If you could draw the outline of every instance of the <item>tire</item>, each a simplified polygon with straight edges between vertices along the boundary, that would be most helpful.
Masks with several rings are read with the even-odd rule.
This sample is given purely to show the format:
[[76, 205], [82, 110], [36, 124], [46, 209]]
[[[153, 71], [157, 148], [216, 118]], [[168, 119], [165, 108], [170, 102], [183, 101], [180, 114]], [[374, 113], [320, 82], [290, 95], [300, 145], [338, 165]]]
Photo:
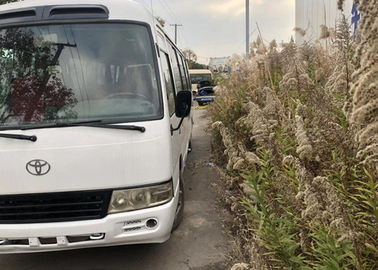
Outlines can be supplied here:
[[203, 102], [198, 101], [198, 105], [201, 106], [205, 105], [204, 104]]
[[180, 181], [179, 186], [180, 184], [179, 193], [179, 200], [178, 205], [176, 211], [172, 232], [176, 230], [178, 228], [182, 221], [184, 217], [184, 207], [185, 203], [184, 188], [183, 178], [181, 174], [180, 179]]

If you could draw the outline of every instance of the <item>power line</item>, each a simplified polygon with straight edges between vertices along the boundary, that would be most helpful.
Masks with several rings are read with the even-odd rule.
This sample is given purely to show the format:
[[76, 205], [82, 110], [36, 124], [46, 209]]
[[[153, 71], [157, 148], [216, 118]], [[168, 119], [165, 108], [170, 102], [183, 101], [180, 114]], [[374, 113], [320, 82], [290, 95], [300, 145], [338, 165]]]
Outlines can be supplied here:
[[[181, 39], [182, 45], [182, 47], [184, 47], [188, 45], [189, 44], [185, 38], [185, 35], [182, 33], [185, 31], [180, 31], [182, 32], [178, 32], [178, 37], [180, 41]], [[185, 26], [183, 26], [182, 29], [185, 29]]]
[[178, 19], [174, 12], [172, 10], [169, 6], [165, 0], [158, 0], [160, 3], [161, 7], [165, 10], [167, 15], [172, 18], [172, 21], [179, 23], [181, 23], [180, 19], [179, 21]]
[[[162, 8], [166, 11], [166, 15], [167, 15], [172, 18], [172, 22], [170, 25], [175, 27], [175, 43], [178, 44], [178, 39], [181, 38], [179, 39], [185, 42], [183, 43], [186, 43], [185, 39], [178, 31], [177, 27], [182, 26], [181, 22], [178, 18], [175, 13], [170, 6], [165, 0], [158, 0], [160, 3]], [[169, 23], [169, 22], [167, 19], [166, 21]]]
[[173, 14], [168, 10], [167, 6], [165, 6], [165, 4], [161, 1], [163, 0], [157, 0], [161, 3], [160, 4], [166, 12], [166, 14], [170, 17], [175, 21], [175, 18]]
[[171, 13], [174, 18], [177, 22], [181, 23], [181, 22], [176, 15], [176, 13], [170, 6], [166, 1], [167, 0], [159, 0], [159, 2], [163, 2], [167, 9], [167, 11]]

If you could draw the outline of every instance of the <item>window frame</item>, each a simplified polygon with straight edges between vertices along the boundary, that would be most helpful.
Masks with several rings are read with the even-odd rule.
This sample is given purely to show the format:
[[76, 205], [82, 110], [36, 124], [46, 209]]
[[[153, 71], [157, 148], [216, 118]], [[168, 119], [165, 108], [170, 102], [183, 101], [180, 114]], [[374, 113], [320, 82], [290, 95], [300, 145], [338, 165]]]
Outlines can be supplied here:
[[183, 63], [184, 68], [186, 76], [185, 75], [187, 82], [188, 88], [187, 90], [191, 91], [191, 83], [189, 73], [187, 62], [186, 57], [185, 59], [184, 55], [181, 55], [181, 56]]
[[183, 88], [184, 91], [188, 90], [188, 85], [186, 76], [186, 72], [183, 60], [181, 53], [177, 53], [177, 57], [179, 62], [179, 66], [181, 77]]
[[[132, 24], [142, 26], [146, 28], [150, 41], [150, 44], [152, 52], [154, 68], [156, 76], [157, 89], [158, 93], [158, 99], [160, 103], [159, 109], [157, 114], [153, 117], [125, 118], [120, 117], [103, 119], [105, 123], [111, 124], [124, 123], [131, 123], [152, 121], [156, 121], [164, 119], [164, 108], [162, 88], [162, 84], [160, 71], [159, 58], [155, 37], [153, 33], [152, 27], [149, 23], [145, 22], [131, 20], [115, 19], [110, 20], [106, 19], [65, 19], [60, 19], [58, 20], [23, 22], [12, 23], [8, 24], [0, 25], [0, 31], [4, 29], [14, 28], [21, 27], [29, 27], [51, 25], [59, 25], [82, 24]], [[9, 126], [9, 131], [16, 128], [12, 126]], [[19, 128], [20, 126], [15, 127]]]
[[[168, 53], [170, 57], [172, 70], [173, 72], [175, 85], [175, 89], [176, 93], [177, 93], [184, 90], [184, 87], [182, 79], [181, 71], [179, 62], [177, 54], [178, 49], [168, 40], [168, 44], [166, 45], [171, 46], [166, 49], [170, 52]], [[176, 77], [174, 73], [173, 57], [175, 57], [175, 58], [177, 65], [180, 79], [179, 81], [181, 84], [181, 89], [179, 92], [176, 82]], [[174, 55], [171, 55], [171, 51], [170, 51], [171, 49], [173, 54], [174, 52]]]
[[[171, 78], [172, 87], [174, 102], [174, 108], [173, 112], [170, 112], [169, 104], [169, 100], [167, 97], [168, 104], [167, 108], [170, 116], [171, 117], [175, 114], [176, 106], [176, 101], [177, 93], [176, 89], [175, 84], [172, 67], [171, 60], [169, 54], [165, 51], [161, 49], [160, 50], [160, 59], [161, 63], [163, 61], [163, 57], [166, 57], [168, 68]], [[164, 72], [162, 69], [162, 74], [164, 77]], [[167, 86], [166, 84], [166, 91], [168, 91]], [[169, 93], [166, 94], [169, 95]]]

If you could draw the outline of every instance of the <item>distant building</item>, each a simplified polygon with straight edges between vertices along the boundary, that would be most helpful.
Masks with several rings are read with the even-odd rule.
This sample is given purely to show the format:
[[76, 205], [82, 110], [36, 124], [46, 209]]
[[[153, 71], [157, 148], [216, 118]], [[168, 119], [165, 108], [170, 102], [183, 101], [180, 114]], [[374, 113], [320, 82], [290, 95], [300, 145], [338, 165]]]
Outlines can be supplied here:
[[[322, 27], [325, 26], [329, 29], [335, 29], [337, 22], [341, 17], [342, 13], [338, 8], [338, 0], [296, 0], [296, 35], [295, 40], [297, 44], [302, 44], [305, 42], [318, 41], [322, 34]], [[352, 28], [356, 26], [360, 17], [357, 10], [354, 7], [354, 0], [346, 0], [344, 4], [344, 13]], [[324, 46], [326, 41], [321, 41]]]
[[208, 63], [209, 69], [213, 72], [230, 72], [230, 67], [228, 66], [228, 62], [230, 59], [230, 57], [220, 57], [216, 58], [210, 58], [209, 65]]

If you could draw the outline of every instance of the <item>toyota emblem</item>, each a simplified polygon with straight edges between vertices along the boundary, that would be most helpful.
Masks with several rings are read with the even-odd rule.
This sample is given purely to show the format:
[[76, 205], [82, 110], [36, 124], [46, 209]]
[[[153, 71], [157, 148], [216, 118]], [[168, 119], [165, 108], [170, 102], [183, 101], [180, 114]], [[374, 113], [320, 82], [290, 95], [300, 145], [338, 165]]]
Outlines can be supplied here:
[[50, 164], [46, 161], [38, 159], [30, 161], [26, 165], [26, 170], [32, 175], [37, 176], [41, 176], [45, 175], [49, 172], [51, 168]]

